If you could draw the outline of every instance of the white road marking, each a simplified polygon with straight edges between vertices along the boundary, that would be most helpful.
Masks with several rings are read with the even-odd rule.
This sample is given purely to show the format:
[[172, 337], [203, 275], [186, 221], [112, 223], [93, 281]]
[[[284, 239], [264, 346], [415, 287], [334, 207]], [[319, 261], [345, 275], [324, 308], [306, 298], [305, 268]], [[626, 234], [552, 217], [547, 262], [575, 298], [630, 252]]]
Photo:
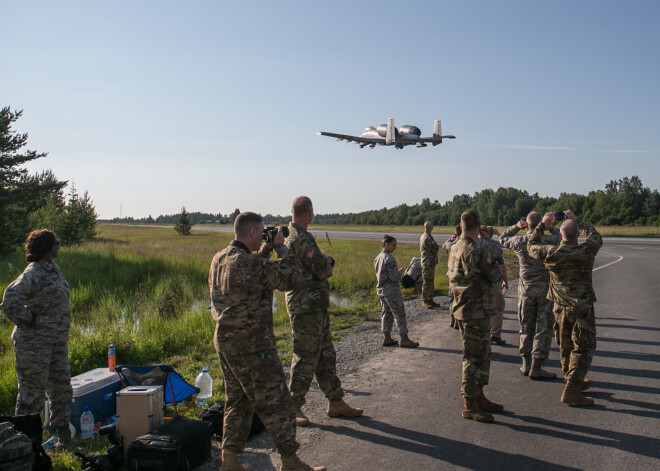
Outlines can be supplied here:
[[623, 261], [623, 256], [620, 256], [620, 255], [608, 252], [601, 252], [616, 256], [619, 256], [619, 259], [616, 260], [605, 265], [593, 269], [592, 271], [596, 271], [614, 264], [620, 262], [622, 259]]

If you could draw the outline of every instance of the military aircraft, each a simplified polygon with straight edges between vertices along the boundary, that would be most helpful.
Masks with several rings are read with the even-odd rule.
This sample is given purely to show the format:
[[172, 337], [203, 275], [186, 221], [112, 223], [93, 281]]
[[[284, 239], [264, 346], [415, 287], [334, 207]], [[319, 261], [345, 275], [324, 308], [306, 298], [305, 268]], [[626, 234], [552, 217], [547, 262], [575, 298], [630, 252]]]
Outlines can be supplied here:
[[421, 131], [417, 126], [405, 125], [398, 129], [394, 126], [394, 122], [393, 118], [388, 118], [388, 123], [380, 125], [376, 128], [371, 126], [367, 127], [360, 136], [355, 136], [318, 131], [316, 135], [322, 135], [331, 137], [335, 137], [338, 141], [354, 142], [362, 148], [366, 146], [373, 148], [377, 145], [391, 146], [400, 149], [408, 145], [414, 145], [417, 147], [426, 147], [429, 142], [434, 146], [441, 144], [443, 139], [455, 139], [455, 136], [451, 135], [443, 136], [441, 132], [441, 120], [434, 120], [434, 129], [432, 137], [421, 137]]

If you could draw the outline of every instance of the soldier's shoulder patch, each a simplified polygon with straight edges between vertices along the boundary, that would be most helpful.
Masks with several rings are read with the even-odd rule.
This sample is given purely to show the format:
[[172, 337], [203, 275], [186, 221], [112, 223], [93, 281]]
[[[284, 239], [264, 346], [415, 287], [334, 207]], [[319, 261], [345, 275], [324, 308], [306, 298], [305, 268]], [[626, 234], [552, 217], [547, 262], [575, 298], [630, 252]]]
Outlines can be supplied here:
[[315, 248], [313, 247], [312, 247], [307, 251], [306, 256], [308, 258], [313, 258], [315, 252]]

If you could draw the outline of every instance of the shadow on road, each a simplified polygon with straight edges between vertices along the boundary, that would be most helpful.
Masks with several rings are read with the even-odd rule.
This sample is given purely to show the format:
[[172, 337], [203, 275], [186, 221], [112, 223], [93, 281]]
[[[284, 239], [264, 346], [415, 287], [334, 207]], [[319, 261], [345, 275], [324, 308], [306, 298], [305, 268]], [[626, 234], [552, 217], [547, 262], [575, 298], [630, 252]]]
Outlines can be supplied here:
[[566, 471], [579, 469], [521, 455], [494, 450], [480, 446], [398, 427], [363, 416], [356, 424], [380, 432], [376, 433], [363, 430], [356, 430], [343, 426], [323, 425], [319, 427], [328, 432], [353, 438], [396, 449], [418, 454], [422, 454], [444, 462], [449, 463], [469, 469], [479, 470], [484, 469], [484, 464], [488, 463], [488, 470], [504, 470], [509, 471], [513, 469], [530, 470], [562, 470]]
[[597, 328], [603, 328], [626, 329], [645, 330], [647, 331], [660, 332], [660, 328], [655, 327], [641, 326], [637, 326], [621, 324], [607, 324], [597, 322]]

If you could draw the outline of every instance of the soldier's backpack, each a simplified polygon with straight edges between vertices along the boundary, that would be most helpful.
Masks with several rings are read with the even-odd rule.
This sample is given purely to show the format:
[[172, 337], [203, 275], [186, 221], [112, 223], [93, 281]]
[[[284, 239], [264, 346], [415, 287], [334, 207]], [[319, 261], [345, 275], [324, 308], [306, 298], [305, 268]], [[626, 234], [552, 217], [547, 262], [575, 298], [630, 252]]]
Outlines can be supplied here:
[[29, 437], [23, 433], [16, 430], [11, 422], [2, 422], [0, 425], [0, 471], [31, 471], [34, 460], [34, 453], [32, 447], [32, 443]]
[[[198, 416], [201, 420], [211, 422], [213, 435], [219, 439], [222, 439], [223, 429], [224, 412], [225, 402], [219, 401], [214, 404], [210, 407], [200, 412]], [[252, 424], [249, 435], [250, 437], [266, 429], [257, 414], [253, 414]]]
[[[36, 413], [34, 414], [11, 416], [0, 416], [0, 423], [8, 422], [11, 423], [15, 432], [19, 432], [28, 438], [31, 448], [31, 455], [33, 459], [33, 465], [29, 469], [36, 471], [52, 471], [52, 463], [50, 458], [46, 453], [42, 446], [43, 431], [42, 426], [42, 420], [40, 414]], [[5, 468], [0, 465], [0, 471], [14, 468]], [[0, 452], [3, 449], [0, 443]], [[3, 463], [2, 458], [0, 458], [0, 463]]]
[[405, 271], [403, 277], [402, 275], [401, 283], [404, 288], [410, 288], [418, 284], [422, 284], [422, 276], [421, 257], [414, 257], [411, 261], [408, 267]]

